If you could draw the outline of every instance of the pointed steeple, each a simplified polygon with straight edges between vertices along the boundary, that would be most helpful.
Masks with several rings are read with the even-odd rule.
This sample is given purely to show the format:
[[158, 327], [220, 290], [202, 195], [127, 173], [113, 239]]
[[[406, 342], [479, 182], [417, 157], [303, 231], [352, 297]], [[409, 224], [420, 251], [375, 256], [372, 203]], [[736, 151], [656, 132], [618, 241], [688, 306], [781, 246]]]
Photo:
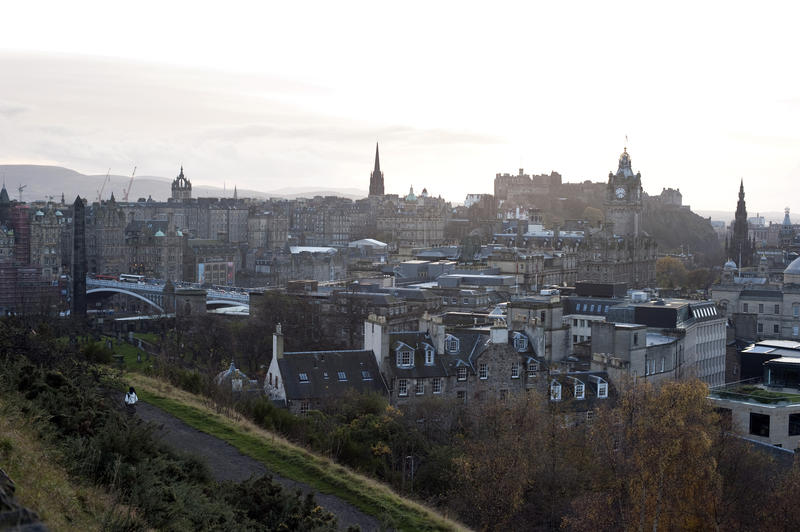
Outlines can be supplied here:
[[238, 194], [237, 187], [235, 184], [234, 188], [234, 192], [233, 197], [234, 201], [238, 200]]
[[380, 169], [379, 152], [379, 147], [376, 141], [376, 149], [374, 170], [371, 174], [370, 179], [369, 196], [384, 196], [384, 177], [383, 173]]

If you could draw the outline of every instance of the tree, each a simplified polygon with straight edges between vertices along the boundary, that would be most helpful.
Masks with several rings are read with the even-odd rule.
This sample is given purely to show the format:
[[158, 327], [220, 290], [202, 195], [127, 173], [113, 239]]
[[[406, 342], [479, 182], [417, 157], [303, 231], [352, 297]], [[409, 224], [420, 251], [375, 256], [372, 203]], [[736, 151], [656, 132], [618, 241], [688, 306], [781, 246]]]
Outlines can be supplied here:
[[604, 220], [604, 214], [602, 210], [591, 206], [587, 206], [584, 210], [582, 214], [582, 219], [589, 221], [593, 225], [600, 225]]
[[687, 286], [692, 289], [699, 290], [703, 290], [708, 289], [713, 280], [711, 271], [706, 268], [698, 268], [688, 272], [687, 277]]
[[659, 286], [665, 288], [675, 288], [685, 286], [687, 278], [687, 270], [681, 261], [673, 257], [661, 257], [656, 262], [656, 277]]

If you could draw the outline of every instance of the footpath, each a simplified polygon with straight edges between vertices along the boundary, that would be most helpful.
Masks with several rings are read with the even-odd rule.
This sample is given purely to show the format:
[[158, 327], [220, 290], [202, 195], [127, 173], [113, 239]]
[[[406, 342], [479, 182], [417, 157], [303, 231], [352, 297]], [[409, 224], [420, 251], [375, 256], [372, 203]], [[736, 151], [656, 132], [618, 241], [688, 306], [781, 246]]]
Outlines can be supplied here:
[[271, 473], [261, 462], [243, 454], [225, 441], [195, 429], [168, 413], [140, 400], [137, 404], [137, 415], [144, 421], [153, 423], [157, 426], [156, 436], [176, 450], [194, 455], [203, 459], [207, 464], [214, 480], [242, 482], [255, 475], [270, 474], [273, 480], [288, 490], [293, 491], [299, 490], [303, 493], [313, 493], [318, 504], [337, 516], [337, 521], [340, 529], [345, 530], [348, 526], [357, 525], [363, 532], [380, 530], [380, 524], [377, 519], [364, 513], [336, 496], [318, 492], [306, 484]]

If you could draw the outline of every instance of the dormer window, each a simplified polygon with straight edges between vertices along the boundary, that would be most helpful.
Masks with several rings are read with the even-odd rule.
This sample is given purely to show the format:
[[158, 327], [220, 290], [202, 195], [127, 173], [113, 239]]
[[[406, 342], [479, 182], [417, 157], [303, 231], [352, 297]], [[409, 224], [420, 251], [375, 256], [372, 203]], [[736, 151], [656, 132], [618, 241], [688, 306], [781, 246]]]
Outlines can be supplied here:
[[413, 366], [413, 351], [408, 348], [398, 348], [396, 355], [396, 361], [398, 367], [409, 367]]
[[338, 380], [343, 382], [347, 381], [347, 379], [346, 372], [342, 371], [339, 371], [338, 374]]
[[528, 339], [525, 335], [517, 333], [514, 339], [514, 345], [515, 349], [519, 352], [523, 352], [527, 349], [528, 345]]
[[561, 385], [557, 380], [552, 380], [550, 387], [550, 397], [551, 401], [561, 401]]
[[597, 389], [597, 397], [603, 399], [608, 398], [608, 383], [603, 378], [594, 375], [590, 375], [589, 378], [592, 382], [596, 383]]
[[367, 381], [373, 380], [372, 379], [370, 372], [366, 370], [361, 370], [362, 380]]
[[538, 361], [531, 361], [528, 365], [528, 378], [535, 378], [536, 374], [539, 370], [540, 369]]
[[432, 346], [426, 345], [425, 348], [425, 364], [428, 365], [433, 365], [434, 363], [434, 349]]
[[584, 383], [576, 379], [574, 385], [574, 395], [575, 399], [580, 400], [585, 399], [585, 387]]
[[309, 381], [309, 379], [307, 373], [299, 373], [299, 381], [302, 383], [308, 383]]
[[445, 347], [448, 353], [454, 354], [458, 353], [459, 349], [459, 339], [456, 337], [451, 335], [447, 335], [445, 341]]

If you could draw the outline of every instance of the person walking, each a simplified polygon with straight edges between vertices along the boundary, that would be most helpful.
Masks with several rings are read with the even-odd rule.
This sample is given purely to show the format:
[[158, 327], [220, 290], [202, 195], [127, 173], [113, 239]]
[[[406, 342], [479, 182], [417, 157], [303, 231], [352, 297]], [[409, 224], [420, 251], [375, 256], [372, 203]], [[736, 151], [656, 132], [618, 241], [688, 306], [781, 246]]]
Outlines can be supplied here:
[[135, 405], [138, 401], [138, 398], [135, 392], [135, 388], [131, 386], [125, 396], [124, 402], [125, 400], [126, 409], [129, 415], [135, 414], [136, 409]]

